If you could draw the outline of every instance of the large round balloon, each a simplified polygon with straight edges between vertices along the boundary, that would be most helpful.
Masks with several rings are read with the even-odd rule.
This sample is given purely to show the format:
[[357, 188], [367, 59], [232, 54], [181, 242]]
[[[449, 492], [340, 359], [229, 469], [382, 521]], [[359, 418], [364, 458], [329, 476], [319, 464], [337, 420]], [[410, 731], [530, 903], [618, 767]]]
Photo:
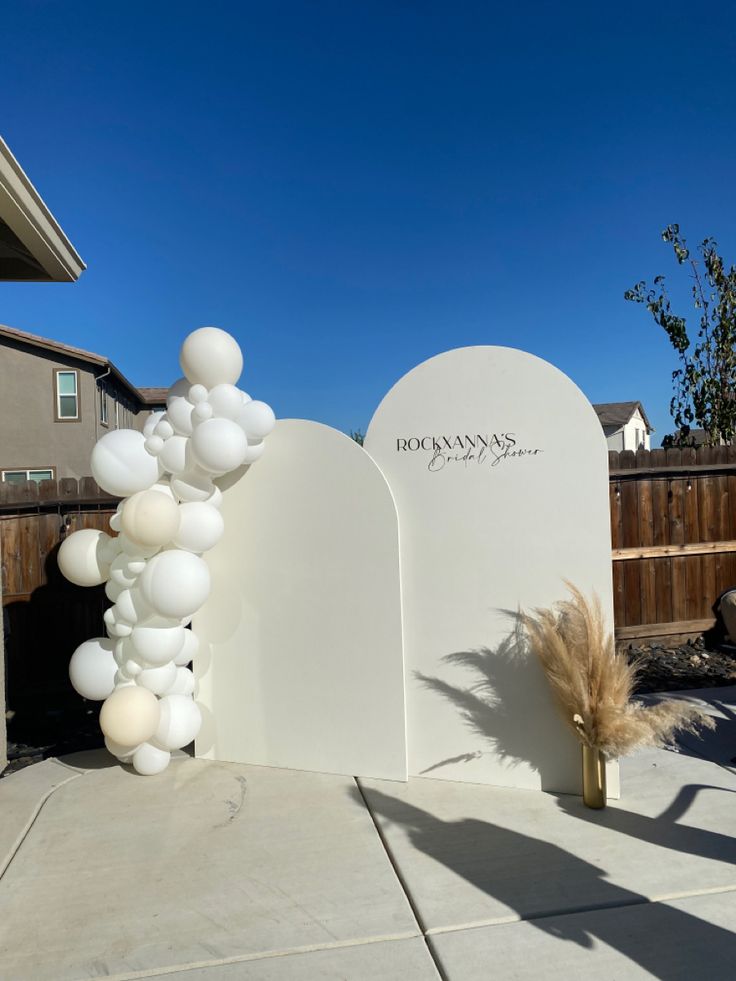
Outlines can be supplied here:
[[117, 667], [113, 653], [115, 641], [105, 638], [96, 638], [84, 642], [74, 651], [69, 666], [69, 675], [71, 683], [76, 692], [86, 699], [101, 701], [109, 697], [113, 692]]
[[100, 714], [100, 726], [104, 734], [114, 742], [127, 746], [139, 745], [152, 737], [159, 726], [161, 715], [158, 698], [150, 690], [134, 685], [130, 685], [115, 690], [103, 704]]
[[205, 552], [214, 546], [220, 539], [224, 532], [224, 520], [218, 510], [210, 504], [193, 502], [179, 505], [179, 527], [173, 543], [179, 548], [198, 553]]
[[126, 497], [150, 487], [159, 479], [160, 471], [157, 459], [149, 454], [144, 447], [146, 437], [140, 432], [126, 429], [119, 429], [107, 433], [99, 439], [92, 450], [91, 461], [92, 474], [100, 487], [112, 495]]
[[131, 642], [141, 660], [151, 666], [159, 666], [173, 660], [178, 656], [185, 644], [185, 634], [192, 632], [179, 625], [166, 627], [158, 626], [149, 626], [146, 622], [135, 626], [131, 635]]
[[138, 492], [126, 501], [122, 513], [122, 531], [131, 540], [144, 546], [160, 547], [172, 541], [178, 530], [179, 524], [179, 511], [173, 496], [157, 489]]
[[203, 422], [195, 428], [191, 441], [192, 454], [198, 465], [211, 473], [222, 474], [235, 469], [243, 463], [248, 449], [247, 439], [242, 428], [230, 419], [213, 418]]
[[201, 726], [202, 719], [200, 709], [190, 696], [176, 694], [164, 696], [160, 701], [160, 720], [154, 736], [155, 743], [168, 750], [180, 749], [189, 744], [197, 735]]
[[233, 337], [226, 332], [216, 327], [203, 327], [193, 332], [185, 339], [180, 352], [180, 365], [185, 375], [192, 384], [203, 384], [208, 390], [221, 383], [236, 384], [243, 367], [243, 357], [239, 346]]
[[241, 406], [235, 417], [235, 421], [243, 428], [249, 440], [263, 439], [273, 430], [275, 423], [275, 416], [270, 406], [263, 402], [253, 400]]
[[149, 560], [140, 578], [140, 586], [144, 598], [160, 616], [184, 618], [191, 615], [204, 603], [210, 591], [210, 576], [208, 567], [202, 559], [190, 552], [178, 549], [171, 549], [160, 553]]
[[92, 586], [101, 584], [108, 579], [110, 571], [109, 561], [105, 561], [109, 553], [110, 538], [104, 531], [93, 529], [80, 529], [65, 538], [60, 547], [57, 558], [59, 569], [68, 580], [80, 586]]

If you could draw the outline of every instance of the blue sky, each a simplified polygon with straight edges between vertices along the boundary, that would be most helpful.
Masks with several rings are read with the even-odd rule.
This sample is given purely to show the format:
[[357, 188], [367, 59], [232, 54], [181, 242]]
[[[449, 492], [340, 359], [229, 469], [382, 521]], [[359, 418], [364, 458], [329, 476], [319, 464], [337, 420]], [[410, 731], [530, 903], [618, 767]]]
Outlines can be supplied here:
[[3, 8], [3, 90], [0, 130], [89, 267], [77, 284], [0, 285], [0, 321], [108, 355], [138, 385], [170, 384], [178, 375], [177, 348], [191, 328], [214, 323], [237, 336], [246, 357], [242, 386], [286, 416], [316, 419], [346, 430], [366, 427], [375, 406], [397, 378], [423, 359], [452, 347], [488, 343], [519, 346], [551, 361], [571, 376], [592, 401], [642, 399], [660, 437], [672, 427], [667, 416], [675, 354], [643, 309], [623, 301], [624, 289], [661, 271], [687, 287], [659, 233], [668, 222], [679, 222], [691, 243], [713, 234], [729, 262], [736, 261], [735, 17], [730, 4], [529, 3], [157, 2], [113, 4], [18, 1]]

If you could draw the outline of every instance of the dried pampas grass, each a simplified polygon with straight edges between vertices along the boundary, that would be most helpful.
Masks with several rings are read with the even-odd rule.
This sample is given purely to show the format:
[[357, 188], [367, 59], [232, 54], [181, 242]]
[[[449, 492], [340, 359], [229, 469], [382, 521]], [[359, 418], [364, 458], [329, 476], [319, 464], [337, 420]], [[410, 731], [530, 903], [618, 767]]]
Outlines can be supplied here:
[[583, 744], [600, 751], [608, 758], [620, 757], [644, 746], [673, 747], [674, 736], [679, 731], [697, 733], [699, 728], [714, 728], [714, 720], [694, 706], [670, 698], [650, 707], [631, 700], [637, 669], [622, 655], [616, 654], [613, 636], [606, 629], [600, 602], [596, 595], [590, 603], [571, 583], [566, 583], [572, 597], [546, 609], [537, 609], [532, 614], [522, 613], [520, 618], [528, 637], [530, 648], [542, 665], [563, 718]]

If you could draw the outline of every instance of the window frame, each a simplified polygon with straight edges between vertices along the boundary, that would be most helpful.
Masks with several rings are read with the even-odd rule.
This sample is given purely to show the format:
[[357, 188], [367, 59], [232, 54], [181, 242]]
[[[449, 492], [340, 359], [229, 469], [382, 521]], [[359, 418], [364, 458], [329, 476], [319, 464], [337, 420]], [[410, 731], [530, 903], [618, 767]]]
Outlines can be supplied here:
[[[55, 480], [56, 478], [56, 468], [52, 466], [44, 467], [8, 467], [0, 469], [0, 482], [5, 483], [14, 483], [6, 481], [6, 474], [26, 473], [26, 480], [32, 480], [31, 473], [37, 473], [42, 472], [52, 474], [47, 478], [41, 478]], [[40, 481], [35, 482], [40, 483]]]
[[[78, 369], [68, 368], [58, 368], [54, 370], [53, 380], [54, 392], [54, 421], [62, 423], [77, 423], [81, 421], [81, 404], [80, 381], [80, 373]], [[59, 387], [59, 376], [63, 374], [66, 375], [74, 375], [75, 379], [75, 391], [74, 396], [76, 400], [76, 416], [61, 416], [61, 400], [62, 394]]]

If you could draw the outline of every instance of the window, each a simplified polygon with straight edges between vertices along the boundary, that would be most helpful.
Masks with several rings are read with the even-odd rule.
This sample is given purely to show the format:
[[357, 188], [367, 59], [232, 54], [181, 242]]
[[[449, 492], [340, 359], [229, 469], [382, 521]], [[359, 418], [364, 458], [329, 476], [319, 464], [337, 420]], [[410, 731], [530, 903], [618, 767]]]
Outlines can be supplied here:
[[57, 420], [79, 420], [78, 376], [77, 371], [56, 371], [56, 402]]
[[100, 405], [100, 420], [101, 424], [106, 425], [108, 424], [107, 395], [105, 391], [101, 388], [99, 389]]
[[53, 468], [46, 469], [26, 470], [6, 470], [2, 471], [2, 481], [8, 483], [19, 483], [31, 480], [38, 482], [45, 480], [53, 479]]

